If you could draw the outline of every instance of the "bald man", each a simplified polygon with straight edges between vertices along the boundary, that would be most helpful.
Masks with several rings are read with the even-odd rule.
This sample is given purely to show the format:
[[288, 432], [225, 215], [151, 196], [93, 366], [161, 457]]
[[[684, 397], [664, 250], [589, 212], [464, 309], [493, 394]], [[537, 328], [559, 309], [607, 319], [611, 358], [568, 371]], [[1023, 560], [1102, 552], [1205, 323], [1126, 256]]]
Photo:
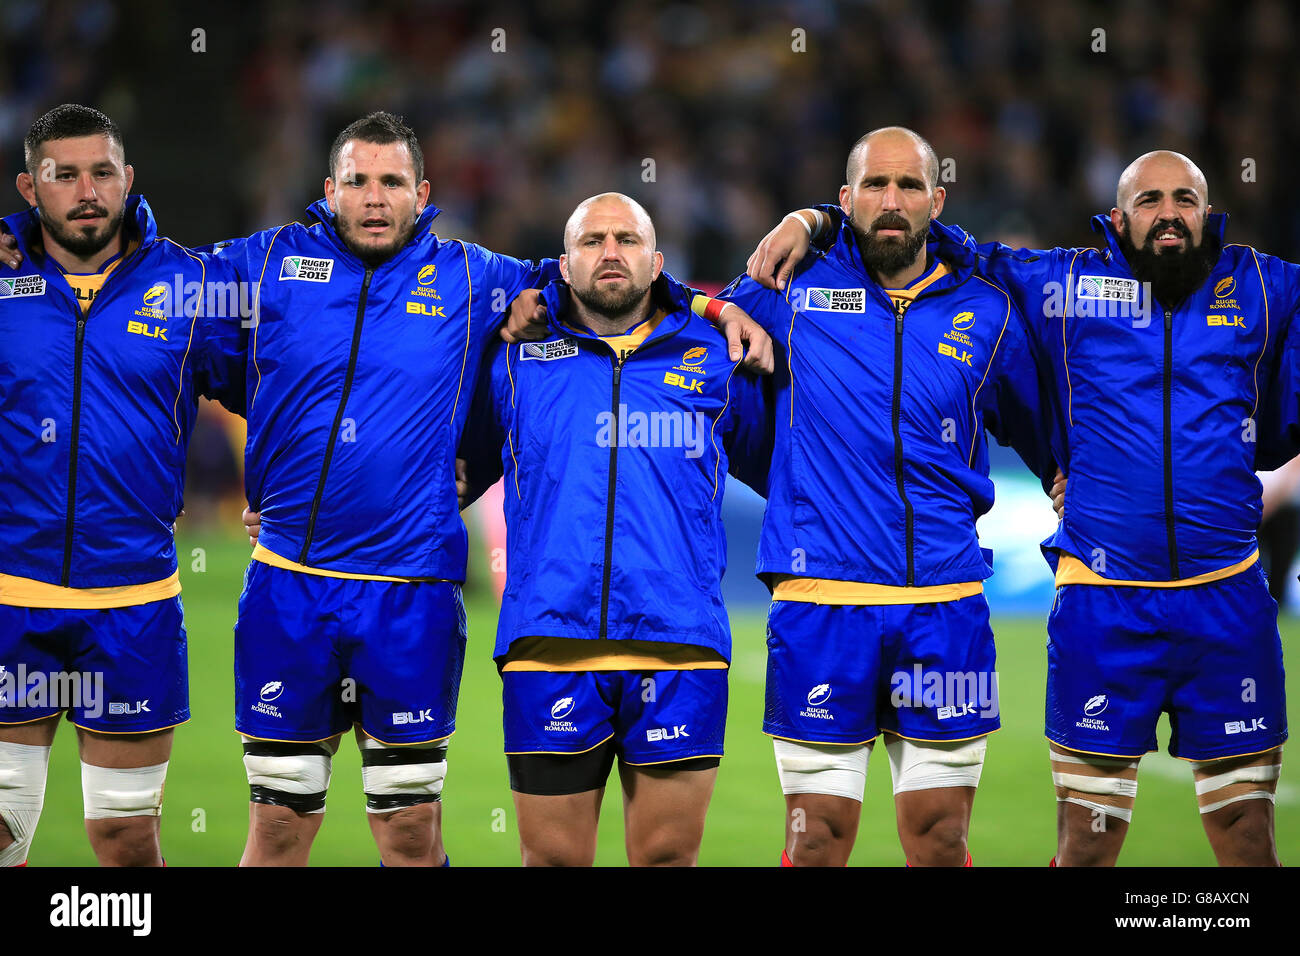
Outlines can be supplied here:
[[848, 155], [839, 208], [845, 220], [829, 249], [792, 277], [782, 294], [742, 277], [722, 297], [739, 303], [784, 348], [777, 374], [775, 452], [757, 570], [772, 589], [764, 731], [772, 737], [779, 778], [787, 805], [784, 865], [845, 865], [855, 842], [872, 742], [883, 734], [891, 768], [900, 841], [909, 866], [969, 866], [968, 825], [990, 733], [1000, 727], [994, 641], [982, 584], [992, 569], [976, 533], [976, 519], [993, 505], [985, 431], [1015, 448], [1039, 478], [1049, 482], [1055, 468], [1044, 438], [1036, 366], [1022, 318], [1006, 292], [976, 274], [976, 254], [961, 232], [939, 223], [945, 197], [933, 148], [912, 130], [893, 127], [869, 132]]
[[[1296, 364], [1284, 347], [1300, 297], [1300, 267], [1223, 239], [1226, 216], [1211, 213], [1205, 176], [1186, 156], [1162, 149], [1138, 157], [1119, 178], [1115, 208], [1092, 221], [1105, 249], [1014, 250], [998, 244], [981, 246], [981, 270], [1010, 289], [1051, 367], [1057, 458], [1067, 475], [1063, 518], [1044, 548], [1059, 588], [1050, 619], [1046, 721], [1058, 804], [1058, 865], [1111, 865], [1116, 861], [1133, 814], [1139, 757], [1157, 747], [1156, 726], [1162, 711], [1170, 716], [1170, 753], [1192, 763], [1203, 826], [1221, 865], [1277, 865], [1272, 808], [1287, 729], [1281, 645], [1256, 542], [1262, 495], [1255, 471], [1276, 469], [1296, 452]], [[773, 284], [801, 257], [809, 228], [791, 223], [769, 235], [750, 266]]]
[[562, 278], [543, 291], [548, 332], [541, 340], [496, 347], [486, 362], [462, 447], [472, 498], [504, 474], [509, 564], [494, 654], [502, 676], [505, 746], [525, 865], [590, 865], [595, 858], [598, 819], [607, 779], [616, 759], [623, 791], [628, 861], [634, 865], [694, 865], [698, 856], [707, 810], [723, 749], [731, 636], [720, 588], [726, 549], [720, 514], [725, 478], [730, 469], [762, 494], [771, 447], [761, 387], [728, 352], [726, 337], [709, 320], [692, 312], [692, 294], [663, 274], [653, 224], [643, 208], [627, 196], [607, 192], [581, 203], [565, 225]]

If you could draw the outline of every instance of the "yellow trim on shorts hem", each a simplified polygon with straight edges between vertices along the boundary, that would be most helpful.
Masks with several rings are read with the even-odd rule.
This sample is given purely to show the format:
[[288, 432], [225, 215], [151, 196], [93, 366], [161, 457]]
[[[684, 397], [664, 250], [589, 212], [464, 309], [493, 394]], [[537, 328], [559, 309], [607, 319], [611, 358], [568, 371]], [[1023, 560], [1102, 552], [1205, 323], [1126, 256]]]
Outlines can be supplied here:
[[67, 709], [62, 709], [41, 717], [36, 717], [21, 721], [0, 721], [0, 727], [9, 726], [20, 726], [53, 718], [61, 718]]
[[622, 763], [628, 766], [639, 767], [656, 766], [666, 764], [683, 762], [689, 760], [714, 758], [723, 759], [725, 755], [721, 754], [700, 754], [691, 756], [672, 758], [667, 760], [638, 763], [620, 759]]
[[788, 737], [763, 731], [764, 734], [774, 739], [785, 740], [791, 742], [821, 746], [822, 745], [851, 747], [854, 746], [860, 746], [873, 743], [879, 735], [878, 733], [872, 737], [862, 741], [854, 742], [824, 741], [814, 741]]
[[1094, 756], [1124, 759], [1137, 760], [1149, 753], [1158, 752], [1158, 748], [1151, 748], [1141, 753], [1134, 755], [1110, 753], [1096, 752], [1084, 750], [1066, 745], [1054, 740], [1046, 735], [1043, 736], [1048, 742], [1071, 752], [1086, 754]]
[[415, 746], [423, 746], [442, 742], [450, 739], [454, 734], [455, 730], [448, 734], [443, 736], [423, 741], [416, 741], [397, 743], [391, 743], [378, 738], [366, 731], [364, 727], [359, 724], [353, 726], [360, 730], [362, 734], [369, 738], [386, 746], [392, 747]]
[[148, 730], [138, 730], [108, 731], [87, 727], [76, 723], [75, 721], [69, 720], [74, 726], [91, 733], [119, 736], [132, 735], [143, 735], [157, 733], [175, 728], [191, 721], [194, 718], [190, 717], [169, 726]]
[[1076, 556], [1067, 552], [1060, 552], [1054, 582], [1057, 588], [1069, 584], [1155, 588], [1181, 588], [1216, 582], [1236, 575], [1250, 569], [1259, 559], [1259, 552], [1257, 548], [1248, 558], [1227, 567], [1188, 578], [1166, 581], [1151, 581], [1108, 579], [1101, 577]]
[[1242, 757], [1259, 755], [1269, 753], [1275, 750], [1279, 750], [1286, 744], [1284, 742], [1263, 750], [1236, 754], [1232, 754], [1219, 757], [1201, 758], [1195, 758], [1183, 757], [1170, 753], [1176, 759], [1191, 763], [1204, 763], [1222, 760], [1235, 759]]
[[890, 734], [904, 740], [920, 743], [954, 743], [978, 739], [991, 735], [1002, 728], [998, 727], [982, 733], [966, 737], [954, 738], [921, 738], [909, 737], [892, 730], [881, 730], [881, 734]]
[[566, 751], [504, 751], [505, 755], [509, 756], [536, 755], [547, 755], [576, 756], [590, 752], [601, 746], [613, 738], [614, 734], [612, 733], [597, 744], [583, 750], [570, 752]]

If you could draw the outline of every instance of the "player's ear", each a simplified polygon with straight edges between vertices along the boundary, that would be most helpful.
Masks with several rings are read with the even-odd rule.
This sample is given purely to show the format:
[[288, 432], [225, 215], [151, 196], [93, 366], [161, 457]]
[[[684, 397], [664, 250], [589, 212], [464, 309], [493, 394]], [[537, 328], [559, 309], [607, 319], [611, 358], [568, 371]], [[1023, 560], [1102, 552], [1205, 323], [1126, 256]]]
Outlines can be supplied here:
[[570, 281], [567, 253], [562, 253], [559, 258], [559, 267], [562, 277], [566, 283]]
[[657, 280], [662, 272], [664, 258], [661, 252], [655, 250], [653, 258], [652, 277], [652, 281]]
[[841, 186], [839, 193], [840, 206], [846, 217], [850, 215], [851, 198], [852, 192], [851, 187], [847, 184]]
[[126, 164], [124, 167], [125, 186], [124, 193], [128, 195], [130, 194], [134, 179], [134, 170], [132, 165]]
[[1110, 211], [1110, 220], [1114, 230], [1117, 235], [1123, 235], [1123, 213], [1116, 207]]
[[416, 209], [417, 215], [422, 213], [426, 207], [428, 203], [431, 190], [431, 185], [427, 179], [421, 181], [417, 187], [417, 196]]
[[338, 212], [335, 200], [336, 191], [334, 181], [332, 177], [326, 177], [324, 184], [324, 192], [328, 208], [336, 214]]
[[940, 217], [946, 197], [946, 188], [939, 186], [934, 189], [934, 199], [932, 204], [931, 219], [936, 219]]
[[23, 171], [18, 174], [16, 178], [16, 186], [20, 194], [33, 208], [36, 204], [36, 195], [35, 191], [34, 180], [30, 173]]

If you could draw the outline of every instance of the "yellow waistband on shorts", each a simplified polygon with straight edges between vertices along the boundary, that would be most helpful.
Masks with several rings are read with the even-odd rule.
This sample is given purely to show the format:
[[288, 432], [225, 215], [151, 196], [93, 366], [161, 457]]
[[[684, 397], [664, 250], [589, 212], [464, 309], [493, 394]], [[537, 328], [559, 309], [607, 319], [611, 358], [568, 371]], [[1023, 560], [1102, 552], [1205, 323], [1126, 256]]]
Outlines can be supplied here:
[[70, 588], [13, 575], [0, 574], [0, 604], [5, 605], [34, 608], [75, 609], [101, 609], [141, 605], [174, 597], [182, 592], [178, 572], [174, 572], [169, 578], [153, 582], [113, 587], [91, 588]]
[[799, 577], [790, 577], [779, 581], [773, 591], [772, 600], [833, 605], [893, 605], [935, 603], [957, 600], [983, 592], [983, 582], [979, 581], [917, 587], [897, 586], [860, 582]]
[[252, 553], [252, 559], [271, 566], [286, 570], [334, 578], [406, 583], [444, 581], [446, 579], [434, 578], [412, 578], [372, 574], [363, 574], [344, 572], [318, 568], [294, 562], [275, 553], [257, 543]]
[[1258, 561], [1260, 553], [1256, 549], [1248, 558], [1224, 568], [1192, 577], [1169, 581], [1150, 581], [1107, 579], [1100, 576], [1074, 555], [1064, 552], [1060, 552], [1055, 579], [1055, 586], [1060, 587], [1067, 584], [1079, 584], [1157, 588], [1175, 588], [1193, 586], [1221, 580], [1245, 571]]

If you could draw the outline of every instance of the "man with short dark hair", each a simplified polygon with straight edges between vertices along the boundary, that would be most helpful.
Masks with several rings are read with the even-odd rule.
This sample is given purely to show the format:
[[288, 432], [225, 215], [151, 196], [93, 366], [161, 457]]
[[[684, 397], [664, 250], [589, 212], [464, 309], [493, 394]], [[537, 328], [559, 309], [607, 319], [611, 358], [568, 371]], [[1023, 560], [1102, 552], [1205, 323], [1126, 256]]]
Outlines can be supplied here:
[[246, 865], [304, 864], [323, 816], [332, 756], [345, 729], [356, 726], [370, 824], [385, 865], [446, 865], [440, 830], [440, 800], [463, 660], [466, 622], [459, 588], [465, 574], [466, 534], [459, 514], [453, 464], [482, 352], [515, 292], [540, 281], [541, 269], [469, 243], [437, 237], [418, 143], [412, 131], [391, 114], [376, 112], [348, 126], [333, 143], [324, 199], [310, 207], [314, 225], [288, 224], [221, 247], [220, 254], [259, 284], [251, 339], [246, 480], [248, 504], [262, 522], [235, 628], [236, 726], [242, 735], [251, 795]]
[[237, 414], [244, 409], [243, 334], [238, 313], [219, 315], [213, 289], [236, 278], [229, 266], [161, 237], [145, 199], [129, 194], [135, 171], [125, 163], [121, 134], [108, 116], [85, 106], [64, 103], [35, 120], [24, 141], [27, 169], [17, 176], [17, 188], [32, 208], [3, 221], [24, 259], [17, 272], [0, 275], [0, 490], [5, 519], [0, 528], [0, 865], [24, 865], [44, 800], [48, 758], [61, 711], [78, 727], [87, 834], [102, 865], [162, 865], [158, 819], [174, 727], [189, 720], [187, 659], [173, 527], [182, 506], [186, 450], [201, 395], [216, 398]]

